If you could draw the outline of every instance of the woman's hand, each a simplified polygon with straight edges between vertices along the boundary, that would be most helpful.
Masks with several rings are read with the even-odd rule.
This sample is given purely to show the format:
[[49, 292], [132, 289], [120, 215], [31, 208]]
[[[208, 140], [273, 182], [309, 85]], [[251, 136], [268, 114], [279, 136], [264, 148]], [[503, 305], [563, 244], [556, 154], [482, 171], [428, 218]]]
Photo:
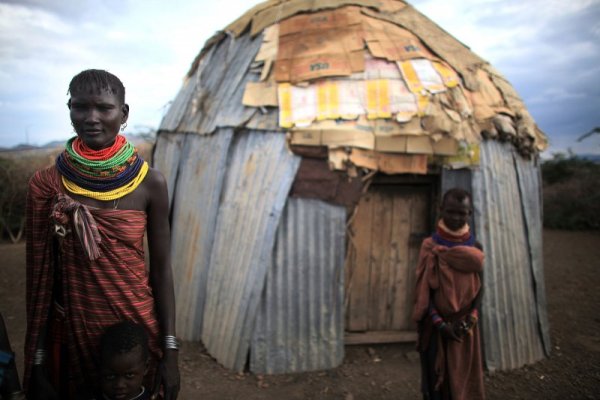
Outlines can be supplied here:
[[152, 399], [157, 398], [162, 385], [164, 396], [164, 400], [176, 400], [180, 389], [180, 378], [178, 364], [178, 350], [165, 350], [162, 360], [159, 362], [155, 384], [155, 388], [153, 392]]
[[40, 365], [35, 365], [32, 369], [27, 396], [28, 400], [59, 400], [58, 395], [54, 388], [50, 383], [44, 367]]

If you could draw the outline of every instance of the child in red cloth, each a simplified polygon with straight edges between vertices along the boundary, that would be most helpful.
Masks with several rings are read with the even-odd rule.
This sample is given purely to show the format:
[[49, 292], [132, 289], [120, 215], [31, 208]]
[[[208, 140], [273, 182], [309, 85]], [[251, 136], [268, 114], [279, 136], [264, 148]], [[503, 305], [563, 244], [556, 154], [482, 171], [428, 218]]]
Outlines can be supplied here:
[[463, 400], [484, 399], [483, 374], [479, 328], [477, 324], [482, 292], [482, 271], [484, 256], [481, 246], [470, 232], [468, 221], [472, 214], [472, 203], [470, 194], [463, 190], [454, 188], [444, 194], [440, 210], [441, 216], [435, 233], [423, 241], [416, 272], [416, 291], [413, 318], [418, 324], [418, 350], [421, 356], [422, 376], [422, 391], [424, 399], [442, 399]]

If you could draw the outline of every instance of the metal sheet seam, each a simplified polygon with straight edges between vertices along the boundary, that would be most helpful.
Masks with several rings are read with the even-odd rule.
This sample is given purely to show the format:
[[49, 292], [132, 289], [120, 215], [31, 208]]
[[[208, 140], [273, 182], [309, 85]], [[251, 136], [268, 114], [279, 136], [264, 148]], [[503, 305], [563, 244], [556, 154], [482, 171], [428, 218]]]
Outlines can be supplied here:
[[[538, 333], [543, 343], [544, 351], [548, 356], [552, 345], [549, 342], [549, 338], [544, 333], [544, 322], [541, 317], [539, 307], [545, 307], [545, 304], [539, 304], [539, 291], [544, 289], [543, 287], [539, 287], [538, 278], [534, 271], [534, 257], [532, 253], [533, 245], [531, 235], [540, 234], [536, 232], [533, 232], [529, 224], [529, 217], [527, 214], [526, 207], [523, 199], [521, 202], [521, 210], [524, 222], [525, 235], [528, 242], [529, 270], [531, 276], [532, 288], [536, 302], [535, 313], [537, 324]], [[514, 167], [518, 175], [518, 187], [522, 200], [525, 196], [525, 191], [524, 184], [522, 181], [522, 173], [519, 167], [517, 157], [520, 156], [514, 153], [513, 154]], [[537, 194], [541, 188], [535, 191]]]

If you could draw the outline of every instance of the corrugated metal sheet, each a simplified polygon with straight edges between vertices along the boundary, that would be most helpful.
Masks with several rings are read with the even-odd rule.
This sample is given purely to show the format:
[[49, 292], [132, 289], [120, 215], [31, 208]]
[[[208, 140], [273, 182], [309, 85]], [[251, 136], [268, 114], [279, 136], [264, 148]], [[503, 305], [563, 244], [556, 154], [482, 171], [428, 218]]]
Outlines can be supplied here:
[[271, 261], [276, 231], [287, 196], [301, 159], [286, 150], [285, 135], [269, 132], [250, 131], [235, 135], [230, 153], [217, 221], [208, 275], [202, 339], [208, 351], [225, 367], [240, 371], [246, 362], [258, 307]]
[[538, 327], [540, 331], [543, 342], [545, 352], [548, 356], [551, 350], [551, 345], [546, 304], [545, 285], [543, 263], [543, 239], [542, 193], [541, 170], [538, 160], [529, 161], [515, 155], [515, 162], [519, 183], [519, 187], [523, 200], [522, 205], [526, 225], [534, 285], [534, 290], [536, 301], [538, 317]]
[[248, 35], [244, 35], [238, 38], [228, 36], [208, 51], [203, 57], [197, 70], [185, 83], [161, 123], [160, 130], [204, 134], [209, 134], [219, 127], [243, 127], [249, 120], [253, 119], [253, 126], [265, 129], [277, 129], [277, 110], [272, 108], [265, 109], [266, 115], [261, 115], [261, 111], [253, 107], [246, 107], [241, 104], [247, 81], [258, 81], [258, 73], [252, 72], [250, 67], [262, 42], [262, 35], [252, 38]]
[[172, 262], [174, 274], [177, 312], [177, 332], [184, 340], [199, 340], [201, 336], [207, 277], [211, 250], [214, 239], [216, 220], [226, 167], [229, 147], [233, 136], [233, 129], [225, 128], [210, 136], [187, 135], [181, 155], [180, 170], [177, 180], [177, 188], [174, 195], [172, 215]]
[[[521, 196], [516, 168], [514, 162], [514, 148], [509, 144], [504, 144], [493, 141], [486, 141], [481, 143], [481, 167], [473, 172], [473, 193], [475, 209], [475, 220], [479, 239], [483, 245], [485, 253], [483, 310], [482, 323], [486, 364], [490, 370], [516, 368], [542, 359], [544, 355], [540, 333], [527, 229], [522, 209], [524, 201]], [[532, 189], [536, 194], [538, 189]]]
[[256, 320], [250, 353], [250, 370], [256, 373], [285, 373], [334, 368], [342, 363], [344, 354], [344, 330], [343, 269], [344, 265], [346, 212], [344, 207], [327, 204], [319, 200], [289, 198], [278, 228], [272, 261]]
[[172, 205], [173, 199], [173, 195], [176, 185], [177, 176], [179, 168], [179, 164], [181, 159], [181, 153], [185, 139], [185, 134], [159, 134], [156, 143], [153, 154], [153, 167], [159, 170], [165, 177], [167, 183], [170, 205]]

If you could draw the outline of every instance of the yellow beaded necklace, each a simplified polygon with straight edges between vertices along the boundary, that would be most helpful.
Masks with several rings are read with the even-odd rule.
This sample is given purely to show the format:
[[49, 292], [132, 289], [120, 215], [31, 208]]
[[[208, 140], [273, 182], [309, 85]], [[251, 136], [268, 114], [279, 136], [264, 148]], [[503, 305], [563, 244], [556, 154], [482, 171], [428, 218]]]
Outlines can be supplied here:
[[104, 201], [108, 201], [120, 198], [134, 191], [141, 183], [144, 179], [149, 169], [148, 163], [145, 160], [140, 170], [135, 178], [125, 185], [114, 190], [103, 192], [98, 192], [85, 189], [81, 187], [69, 180], [64, 175], [61, 177], [64, 186], [69, 192], [95, 199]]

